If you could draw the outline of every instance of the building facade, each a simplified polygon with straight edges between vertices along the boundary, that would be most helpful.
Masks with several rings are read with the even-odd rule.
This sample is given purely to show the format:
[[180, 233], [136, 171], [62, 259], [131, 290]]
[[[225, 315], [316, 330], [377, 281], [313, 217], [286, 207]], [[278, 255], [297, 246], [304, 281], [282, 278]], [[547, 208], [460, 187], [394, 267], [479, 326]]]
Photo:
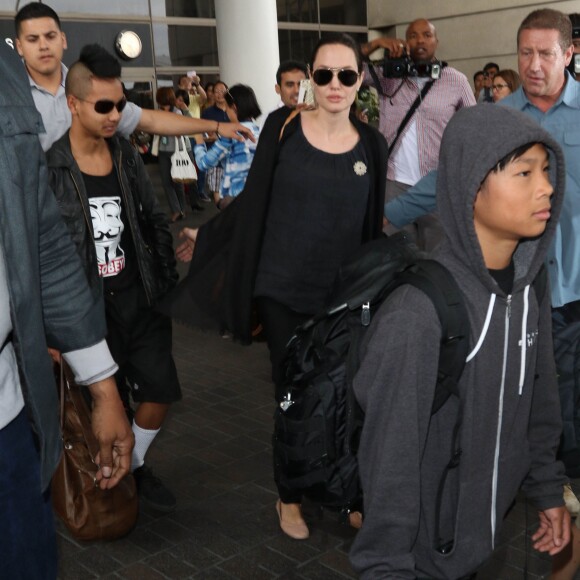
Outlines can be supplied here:
[[[215, 0], [50, 0], [47, 3], [59, 14], [69, 44], [63, 61], [68, 65], [75, 61], [83, 45], [96, 42], [117, 53], [123, 64], [123, 79], [128, 89], [135, 88], [145, 95], [155, 94], [156, 86], [174, 83], [179, 75], [194, 69], [204, 82], [219, 78], [220, 66], [218, 54], [218, 28]], [[367, 38], [367, 8], [365, 0], [268, 0], [276, 4], [280, 61], [287, 59], [306, 60], [321, 33], [332, 30], [347, 31], [363, 41]], [[15, 12], [28, 1], [0, 0], [0, 32], [9, 44], [13, 44], [14, 34], [13, 20]], [[239, 22], [249, 39], [260, 36], [260, 22]], [[260, 67], [259, 61], [251, 66]], [[272, 76], [271, 87], [276, 82]], [[241, 0], [228, 0], [233, 3]], [[142, 104], [147, 105], [148, 98]]]

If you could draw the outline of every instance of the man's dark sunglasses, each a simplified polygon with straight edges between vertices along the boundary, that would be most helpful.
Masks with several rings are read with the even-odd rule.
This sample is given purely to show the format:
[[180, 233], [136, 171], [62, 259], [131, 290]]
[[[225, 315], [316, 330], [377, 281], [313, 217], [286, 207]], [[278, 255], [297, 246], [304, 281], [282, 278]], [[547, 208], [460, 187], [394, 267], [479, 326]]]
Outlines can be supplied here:
[[79, 100], [93, 104], [95, 112], [102, 114], [107, 114], [111, 112], [115, 107], [120, 114], [123, 111], [127, 103], [127, 99], [124, 97], [116, 103], [111, 100], [99, 100], [95, 102], [89, 101], [85, 99], [79, 99]]
[[357, 71], [350, 69], [328, 68], [321, 68], [314, 71], [312, 75], [313, 81], [319, 86], [324, 86], [330, 83], [335, 73], [337, 76], [341, 84], [347, 87], [350, 87], [355, 85], [359, 78], [359, 74]]

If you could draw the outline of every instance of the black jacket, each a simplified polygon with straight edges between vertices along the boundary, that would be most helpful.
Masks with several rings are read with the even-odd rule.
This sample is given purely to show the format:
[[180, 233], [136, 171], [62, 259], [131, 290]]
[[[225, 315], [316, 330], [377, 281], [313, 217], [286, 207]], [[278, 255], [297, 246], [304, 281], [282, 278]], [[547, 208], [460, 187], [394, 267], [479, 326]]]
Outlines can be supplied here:
[[[0, 250], [3, 255], [10, 306], [14, 350], [18, 367], [18, 374], [26, 406], [26, 412], [35, 432], [41, 463], [40, 474], [42, 490], [47, 488], [60, 457], [62, 446], [58, 418], [58, 396], [47, 344], [66, 353], [95, 345], [103, 339], [106, 331], [102, 303], [92, 297], [81, 270], [81, 265], [59, 213], [53, 194], [48, 188], [45, 159], [37, 136], [44, 131], [41, 117], [34, 105], [26, 72], [14, 50], [0, 42], [0, 76], [3, 80], [0, 92]], [[3, 408], [7, 414], [18, 409]], [[14, 485], [22, 483], [15, 480]]]
[[[139, 272], [150, 304], [152, 305], [170, 289], [174, 286], [178, 278], [171, 234], [168, 227], [166, 216], [159, 206], [151, 183], [139, 155], [125, 139], [114, 137], [108, 140], [121, 189], [126, 214], [135, 246]], [[88, 197], [80, 170], [72, 155], [68, 131], [51, 148], [47, 153], [50, 185], [56, 196], [61, 213], [79, 253], [90, 285], [96, 295], [102, 294], [102, 284], [99, 276]]]
[[[218, 324], [220, 330], [227, 329], [242, 343], [251, 343], [252, 300], [256, 275], [268, 211], [271, 187], [280, 149], [288, 137], [297, 130], [300, 121], [298, 115], [287, 124], [281, 139], [280, 133], [291, 111], [285, 106], [269, 115], [261, 132], [257, 148], [244, 189], [226, 209], [200, 229], [189, 274], [160, 306], [169, 314], [189, 324], [210, 328]], [[361, 243], [381, 236], [382, 227], [387, 157], [387, 146], [384, 137], [375, 129], [351, 116], [351, 121], [358, 131], [368, 160], [369, 184], [369, 196]]]

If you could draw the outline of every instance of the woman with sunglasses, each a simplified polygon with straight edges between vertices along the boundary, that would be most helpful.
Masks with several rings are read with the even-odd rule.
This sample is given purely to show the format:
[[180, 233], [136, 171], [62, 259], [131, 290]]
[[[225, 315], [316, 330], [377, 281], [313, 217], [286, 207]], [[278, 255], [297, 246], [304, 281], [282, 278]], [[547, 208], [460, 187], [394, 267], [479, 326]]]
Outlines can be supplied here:
[[[223, 209], [243, 190], [246, 180], [256, 149], [256, 144], [250, 141], [242, 143], [231, 139], [219, 138], [209, 151], [201, 135], [195, 135], [196, 145], [194, 149], [195, 160], [199, 169], [203, 171], [216, 166], [221, 163], [224, 165], [224, 172], [219, 191], [221, 198], [218, 203], [218, 208]], [[225, 96], [228, 109], [228, 117], [233, 118], [251, 130], [257, 141], [261, 127], [256, 122], [256, 118], [262, 114], [254, 92], [252, 88], [238, 83], [229, 89]]]
[[[295, 328], [322, 308], [340, 265], [359, 245], [381, 235], [387, 159], [387, 144], [381, 133], [348, 114], [361, 82], [362, 60], [357, 43], [349, 35], [337, 33], [323, 37], [315, 48], [310, 62], [311, 78], [317, 109], [292, 113], [287, 107], [271, 113], [265, 123], [244, 190], [226, 209], [199, 230], [185, 229], [181, 235], [187, 239], [177, 250], [178, 258], [186, 261], [193, 258], [188, 277], [177, 290], [167, 308], [173, 315], [194, 324], [207, 323], [202, 315], [210, 314], [238, 340], [247, 343], [251, 341], [252, 306], [255, 301], [269, 349], [277, 403], [284, 399], [283, 362], [287, 343]], [[286, 489], [280, 482], [280, 473], [275, 473], [279, 494], [276, 509], [281, 529], [293, 539], [307, 539], [309, 531], [301, 512], [301, 494]]]

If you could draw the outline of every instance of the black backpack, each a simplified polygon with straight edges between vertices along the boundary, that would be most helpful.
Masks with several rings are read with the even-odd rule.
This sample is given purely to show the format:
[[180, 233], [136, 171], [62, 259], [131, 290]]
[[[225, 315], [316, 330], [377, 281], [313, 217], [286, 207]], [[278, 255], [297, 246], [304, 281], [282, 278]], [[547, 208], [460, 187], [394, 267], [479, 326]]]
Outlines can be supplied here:
[[[410, 284], [420, 289], [432, 300], [442, 326], [441, 344], [437, 383], [432, 410], [432, 415], [453, 395], [458, 396], [457, 383], [462, 373], [468, 353], [469, 323], [461, 292], [449, 271], [439, 263], [431, 260], [418, 260], [418, 251], [407, 240], [403, 233], [364, 244], [350, 261], [341, 267], [327, 306], [322, 312], [299, 327], [288, 344], [286, 367], [287, 394], [276, 410], [273, 443], [275, 478], [286, 489], [299, 492], [322, 506], [340, 510], [345, 517], [353, 510], [361, 510], [362, 493], [360, 488], [356, 455], [364, 416], [353, 395], [352, 380], [360, 364], [360, 343], [374, 315], [382, 303], [394, 289], [404, 284]], [[457, 467], [460, 451], [455, 440], [448, 469]], [[457, 434], [461, 423], [460, 411], [454, 429]]]

